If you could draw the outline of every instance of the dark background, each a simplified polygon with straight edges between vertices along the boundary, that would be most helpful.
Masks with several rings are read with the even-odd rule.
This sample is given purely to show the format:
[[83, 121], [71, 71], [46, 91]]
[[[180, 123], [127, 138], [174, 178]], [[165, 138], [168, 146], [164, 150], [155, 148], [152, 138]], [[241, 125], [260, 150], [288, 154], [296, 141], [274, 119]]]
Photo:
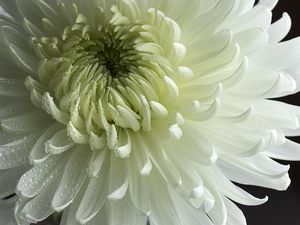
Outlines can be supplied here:
[[[291, 165], [290, 174], [292, 182], [290, 188], [284, 192], [275, 191], [262, 188], [252, 187], [242, 187], [247, 190], [252, 194], [258, 197], [263, 197], [267, 195], [269, 197], [269, 201], [263, 205], [251, 207], [247, 206], [240, 206], [244, 213], [247, 219], [248, 225], [300, 225], [300, 162], [282, 162], [282, 163]], [[281, 18], [283, 12], [287, 12], [292, 18], [292, 29], [286, 39], [289, 39], [295, 37], [300, 36], [300, 0], [279, 0], [279, 3], [273, 11], [273, 16], [274, 20]], [[300, 105], [300, 93], [295, 95], [283, 98], [280, 100], [296, 105]], [[292, 139], [300, 144], [300, 137]], [[39, 225], [47, 225], [50, 223], [45, 221]]]
[[[285, 164], [291, 164], [290, 175], [292, 182], [290, 188], [285, 192], [281, 192], [254, 187], [244, 187], [253, 195], [261, 197], [269, 196], [269, 200], [265, 205], [252, 207], [242, 206], [241, 207], [247, 219], [248, 225], [300, 225], [300, 162], [282, 162]], [[283, 12], [287, 12], [290, 16], [292, 20], [292, 29], [286, 39], [290, 39], [295, 37], [300, 36], [300, 0], [279, 0], [279, 3], [273, 11], [273, 19], [276, 20], [281, 18]], [[300, 105], [300, 93], [295, 95], [283, 98], [280, 100], [296, 105]], [[300, 144], [300, 137], [292, 139]]]

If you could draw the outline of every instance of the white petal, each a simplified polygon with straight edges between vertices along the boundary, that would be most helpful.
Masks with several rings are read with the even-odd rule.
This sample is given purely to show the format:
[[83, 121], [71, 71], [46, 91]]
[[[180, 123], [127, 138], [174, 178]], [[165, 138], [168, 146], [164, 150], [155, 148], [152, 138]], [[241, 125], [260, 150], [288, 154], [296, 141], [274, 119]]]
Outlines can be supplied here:
[[118, 135], [116, 128], [116, 126], [114, 125], [109, 125], [107, 132], [107, 145], [109, 149], [113, 149], [115, 148], [117, 143]]
[[249, 11], [252, 10], [253, 7], [255, 3], [255, 0], [249, 0], [247, 1], [240, 1], [239, 10], [237, 10], [237, 13], [240, 13], [240, 15], [244, 14]]
[[226, 225], [247, 225], [247, 223], [244, 215], [243, 214], [243, 213], [234, 203], [229, 200], [225, 198], [224, 197], [224, 201], [227, 209], [228, 214], [227, 218], [227, 222]]
[[27, 92], [23, 83], [23, 81], [15, 79], [12, 79], [0, 78], [0, 94], [1, 96], [16, 97], [26, 96]]
[[152, 150], [149, 153], [151, 160], [155, 166], [159, 171], [165, 180], [173, 187], [175, 187], [182, 184], [182, 180], [180, 175], [178, 171], [172, 162], [168, 157], [165, 151], [162, 146], [156, 145], [154, 143], [150, 144], [148, 142], [149, 148]]
[[23, 69], [31, 74], [36, 74], [37, 70], [38, 59], [32, 55], [22, 50], [16, 46], [12, 44], [9, 45], [11, 53], [11, 54], [17, 64]]
[[297, 161], [300, 160], [300, 145], [297, 143], [287, 139], [285, 143], [281, 145], [273, 147], [273, 148], [269, 150], [267, 154], [272, 158], [283, 160], [293, 161]]
[[140, 175], [146, 176], [150, 174], [152, 169], [152, 163], [149, 157], [148, 151], [150, 151], [149, 147], [143, 140], [142, 136], [139, 134], [133, 134], [132, 137], [133, 148], [136, 149], [143, 149], [143, 151], [133, 151], [131, 156], [130, 159], [130, 160], [134, 161], [134, 163], [137, 168], [137, 170], [142, 174]]
[[109, 104], [111, 111], [112, 115], [116, 121], [118, 126], [119, 125], [125, 128], [130, 128], [135, 131], [137, 131], [141, 128], [137, 119], [137, 115], [130, 109], [126, 108], [122, 106], [118, 106], [117, 105], [116, 110], [112, 108], [115, 108]]
[[[205, 165], [209, 165], [214, 163], [217, 159], [217, 154], [213, 145], [207, 139], [203, 134], [204, 133], [200, 132], [192, 126], [188, 124], [182, 126], [184, 135], [182, 139], [177, 143], [176, 149], [185, 149], [185, 151], [184, 152], [178, 151], [178, 157], [184, 157], [188, 160]], [[170, 154], [174, 149], [174, 145], [173, 148], [170, 144], [167, 149]], [[197, 139], [194, 138], [195, 134], [197, 137]]]
[[236, 64], [236, 60], [237, 58], [240, 54], [240, 48], [238, 44], [230, 42], [225, 48], [209, 57], [206, 57], [203, 61], [193, 64], [190, 65], [190, 67], [194, 72], [198, 76], [202, 76], [212, 72], [213, 71], [217, 71], [221, 67], [226, 68], [226, 64], [229, 68], [229, 65]]
[[[278, 168], [280, 164], [275, 164], [274, 162], [270, 163], [271, 159], [266, 159], [265, 157], [259, 156], [260, 164], [265, 163], [263, 166], [261, 165], [258, 166], [248, 162], [237, 162], [233, 164], [232, 158], [230, 163], [219, 160], [218, 164], [228, 179], [232, 180], [232, 181], [244, 184], [251, 185], [257, 185], [278, 190], [286, 190], [290, 183], [290, 179], [287, 172], [290, 167]], [[274, 171], [266, 171], [266, 169]], [[246, 161], [245, 159], [242, 161]]]
[[109, 189], [109, 194], [108, 196], [112, 195], [114, 198], [114, 194], [117, 197], [112, 199], [117, 200], [118, 196], [121, 200], [124, 197], [127, 191], [128, 186], [127, 173], [128, 173], [127, 168], [127, 160], [122, 159], [117, 157], [113, 155], [111, 155], [110, 160], [109, 179], [109, 185], [108, 183]]
[[9, 143], [4, 145], [0, 146], [0, 169], [5, 169], [17, 167], [24, 164], [28, 163], [28, 156], [32, 146], [33, 146], [37, 138], [36, 135], [29, 135], [31, 136], [26, 136], [22, 138]]
[[244, 30], [239, 32], [234, 35], [233, 41], [238, 43], [241, 49], [241, 56], [247, 56], [252, 53], [258, 49], [265, 47], [268, 43], [269, 39], [268, 37], [268, 33], [264, 30], [260, 28], [252, 28], [254, 29]]
[[74, 143], [69, 137], [67, 134], [66, 129], [62, 129], [54, 134], [49, 140], [45, 142], [45, 150], [47, 153], [54, 154], [60, 154], [70, 149], [74, 144]]
[[146, 222], [146, 215], [143, 214], [136, 209], [129, 200], [127, 196], [126, 198], [122, 200], [117, 202], [113, 202], [113, 201], [108, 202], [108, 214], [107, 212], [108, 217], [107, 219], [111, 225], [117, 225], [122, 224], [126, 225], [139, 224], [145, 224]]
[[254, 54], [249, 58], [251, 63], [256, 66], [259, 67], [277, 69], [283, 69], [288, 67], [292, 65], [299, 60], [300, 56], [300, 38], [295, 38], [288, 41], [283, 42], [275, 44], [270, 44], [265, 48], [258, 52]]
[[148, 183], [149, 191], [149, 196], [151, 208], [151, 213], [149, 217], [151, 225], [152, 224], [165, 224], [182, 225], [182, 222], [180, 217], [179, 216], [180, 214], [175, 207], [174, 203], [171, 199], [169, 191], [164, 183], [162, 179], [158, 174], [157, 170], [153, 170], [150, 176], [147, 185]]
[[25, 165], [27, 166], [22, 166], [11, 169], [3, 170], [0, 171], [0, 197], [1, 199], [10, 195], [14, 193], [15, 192], [15, 188], [22, 174], [26, 172], [29, 168], [29, 166]]
[[1, 122], [1, 126], [5, 131], [10, 132], [16, 133], [33, 132], [39, 131], [43, 129], [49, 122], [49, 119], [46, 114], [42, 111], [34, 111], [23, 115], [6, 119]]
[[164, 76], [164, 82], [166, 86], [166, 97], [165, 97], [167, 101], [171, 101], [171, 102], [175, 100], [178, 97], [179, 93], [178, 87], [176, 83], [171, 78], [167, 76]]
[[53, 97], [51, 97], [49, 93], [45, 93], [43, 97], [42, 107], [48, 114], [52, 115], [53, 118], [59, 122], [65, 124], [68, 122], [69, 115], [58, 108], [54, 102]]
[[51, 4], [51, 1], [43, 0], [39, 0], [41, 1], [36, 1], [35, 3], [39, 8], [41, 11], [45, 16], [45, 17], [52, 18], [56, 18], [58, 15], [56, 10], [57, 10], [56, 6], [54, 9], [54, 7], [52, 8], [51, 6], [55, 6], [55, 4]]
[[226, 21], [222, 27], [226, 28], [235, 32], [240, 32], [238, 31], [254, 28], [261, 28], [266, 30], [270, 27], [272, 18], [272, 14], [271, 10], [267, 7], [262, 5], [258, 5], [251, 10], [250, 10], [246, 13], [238, 17], [233, 17], [233, 19]]
[[81, 146], [74, 150], [74, 151], [68, 160], [65, 167], [62, 178], [53, 198], [51, 205], [55, 211], [61, 211], [71, 204], [75, 198], [84, 182], [87, 176], [87, 171], [88, 163], [90, 158], [90, 154], [85, 151], [89, 151], [87, 146]]
[[67, 132], [69, 137], [76, 143], [83, 144], [88, 143], [88, 138], [87, 134], [83, 133], [81, 133], [81, 131], [77, 129], [71, 121], [69, 121], [67, 125]]
[[218, 186], [222, 186], [222, 193], [227, 197], [241, 204], [246, 205], [260, 205], [265, 203], [268, 199], [267, 197], [266, 197], [262, 199], [257, 198], [251, 195], [242, 189], [238, 187], [230, 181], [229, 181], [227, 177], [223, 175], [223, 174], [219, 169], [215, 168], [213, 169], [214, 173], [209, 175], [210, 172], [207, 173], [211, 179], [215, 181]]
[[[11, 79], [16, 79], [17, 82], [20, 77], [22, 78], [25, 75], [23, 71], [17, 67], [16, 67], [14, 63], [12, 61], [11, 63], [2, 61], [1, 63], [0, 61], [0, 76], [1, 78], [5, 78], [10, 80]], [[24, 90], [24, 85], [20, 86], [20, 88]], [[20, 81], [19, 79], [20, 84], [23, 84], [21, 79]]]
[[114, 193], [109, 194], [108, 199], [111, 200], [116, 201], [120, 200], [124, 198], [128, 189], [128, 179], [126, 179], [124, 183], [117, 189], [113, 192]]
[[17, 140], [23, 137], [25, 135], [19, 135], [11, 133], [8, 133], [2, 130], [1, 132], [0, 130], [0, 144], [3, 145], [4, 145]]
[[133, 204], [137, 209], [145, 214], [145, 215], [150, 213], [149, 195], [147, 183], [146, 185], [146, 178], [142, 177], [139, 172], [136, 166], [134, 161], [133, 160], [129, 162], [128, 167], [128, 176], [129, 188], [128, 192], [129, 192], [130, 199]]
[[47, 160], [40, 164], [35, 165], [34, 167], [23, 175], [17, 185], [16, 190], [19, 193], [23, 196], [29, 198], [31, 198], [37, 195], [47, 186], [51, 183], [59, 176], [61, 175], [64, 165], [65, 161], [69, 156], [68, 152], [65, 155], [53, 156], [47, 159]]
[[[95, 217], [89, 222], [89, 225], [98, 225], [100, 220], [103, 224], [107, 224], [109, 219], [108, 216], [107, 210], [108, 211], [106, 206], [103, 206], [99, 211]], [[69, 224], [72, 225], [74, 224]], [[77, 225], [76, 223], [75, 225]]]
[[9, 1], [1, 0], [1, 7], [11, 15], [12, 15], [16, 18], [20, 18], [18, 17], [20, 16], [18, 11], [16, 9], [16, 3], [11, 1]]
[[212, 193], [215, 199], [214, 205], [212, 209], [208, 212], [209, 217], [211, 218], [215, 225], [226, 225], [227, 219], [227, 209], [223, 199], [221, 193], [215, 190], [213, 190], [215, 188], [207, 187], [211, 190], [212, 190]]
[[213, 10], [211, 10], [194, 21], [193, 25], [194, 25], [191, 29], [191, 35], [195, 35], [191, 41], [198, 39], [200, 39], [199, 35], [203, 36], [208, 35], [214, 32], [218, 28], [221, 23], [227, 19], [234, 9], [238, 2], [234, 1], [230, 0], [231, 1], [226, 1], [220, 0], [222, 1], [217, 1], [217, 2], [216, 6], [211, 9]]
[[13, 45], [18, 47], [23, 50], [29, 53], [34, 54], [34, 52], [29, 47], [26, 40], [22, 34], [17, 30], [10, 26], [2, 26], [1, 29], [1, 33], [5, 42], [7, 46]]
[[143, 115], [143, 119], [142, 126], [144, 131], [150, 131], [151, 129], [151, 115], [150, 106], [145, 96], [141, 96], [142, 110]]
[[105, 149], [101, 151], [97, 151], [96, 154], [95, 152], [90, 162], [89, 169], [89, 175], [94, 178], [98, 176], [101, 170], [106, 158], [107, 150], [108, 149]]
[[254, 115], [259, 117], [269, 122], [276, 124], [276, 126], [281, 127], [279, 128], [296, 129], [300, 127], [299, 123], [298, 118], [281, 104], [275, 101], [263, 101], [258, 102], [253, 105], [255, 109], [254, 111]]
[[291, 20], [290, 16], [286, 13], [283, 13], [282, 18], [273, 23], [268, 31], [269, 35], [269, 42], [272, 43], [277, 43], [281, 41], [287, 35], [291, 28]]
[[171, 138], [178, 140], [182, 137], [183, 133], [181, 129], [178, 124], [173, 124], [175, 125], [170, 126], [169, 131]]
[[260, 0], [258, 4], [264, 5], [271, 9], [272, 11], [277, 4], [278, 2], [278, 0]]
[[45, 149], [45, 143], [57, 132], [61, 129], [60, 125], [59, 124], [55, 124], [51, 126], [40, 136], [40, 137], [35, 144], [32, 149], [29, 156], [30, 162], [33, 164], [40, 163], [46, 160], [49, 156], [46, 152]]
[[73, 204], [72, 204], [67, 208], [63, 211], [62, 219], [61, 220], [61, 224], [59, 225], [81, 225], [79, 221], [76, 218], [76, 212], [77, 210], [83, 195], [85, 193], [86, 189], [86, 185], [84, 185], [80, 192], [79, 192], [77, 196], [74, 200]]
[[1, 225], [15, 225], [14, 210], [14, 205], [16, 201], [16, 197], [15, 197], [8, 199], [4, 200], [0, 200], [0, 211]]
[[41, 30], [38, 28], [26, 18], [25, 17], [23, 22], [24, 26], [24, 29], [34, 37], [38, 38], [42, 36], [43, 35]]
[[120, 145], [121, 146], [117, 146], [115, 150], [116, 155], [122, 158], [128, 158], [130, 155], [132, 148], [131, 134], [126, 130], [125, 131], [121, 131], [118, 138], [118, 142]]
[[174, 204], [178, 211], [179, 213], [180, 211], [181, 220], [184, 221], [183, 224], [196, 225], [200, 224], [213, 225], [212, 221], [209, 218], [206, 214], [206, 213], [200, 210], [197, 210], [188, 205], [186, 201], [184, 201], [182, 197], [178, 195], [179, 194], [174, 191], [169, 189], [171, 193], [172, 200], [174, 201]]
[[53, 181], [49, 185], [45, 187], [41, 193], [36, 197], [28, 202], [24, 207], [21, 212], [22, 215], [27, 218], [27, 220], [33, 223], [37, 222], [42, 221], [54, 213], [54, 209], [51, 206], [51, 201], [52, 199], [58, 184], [59, 179], [57, 179]]
[[209, 57], [213, 56], [219, 53], [224, 49], [231, 43], [233, 35], [229, 30], [224, 30], [214, 34], [209, 38], [202, 40], [203, 39], [196, 40], [198, 41], [193, 44], [188, 46], [188, 50], [189, 50], [187, 57], [186, 63], [189, 65], [194, 63], [198, 63], [205, 60]]
[[16, 203], [14, 213], [16, 221], [18, 225], [29, 225], [32, 223], [28, 221], [21, 212], [26, 204], [30, 201], [30, 199], [19, 197], [18, 201]]
[[[78, 209], [76, 213], [76, 218], [80, 223], [84, 224], [93, 219], [102, 207], [107, 199], [108, 183], [108, 168], [109, 164], [106, 160], [99, 174], [99, 176], [91, 179], [87, 187], [80, 203]], [[100, 189], [98, 188], [101, 187]]]
[[105, 133], [102, 133], [101, 136], [99, 136], [95, 134], [92, 131], [90, 134], [89, 146], [90, 145], [92, 151], [102, 149], [106, 146], [106, 137]]
[[33, 108], [30, 104], [26, 103], [20, 103], [16, 104], [12, 104], [2, 108], [0, 108], [0, 120], [7, 118], [24, 114], [29, 112], [33, 110]]

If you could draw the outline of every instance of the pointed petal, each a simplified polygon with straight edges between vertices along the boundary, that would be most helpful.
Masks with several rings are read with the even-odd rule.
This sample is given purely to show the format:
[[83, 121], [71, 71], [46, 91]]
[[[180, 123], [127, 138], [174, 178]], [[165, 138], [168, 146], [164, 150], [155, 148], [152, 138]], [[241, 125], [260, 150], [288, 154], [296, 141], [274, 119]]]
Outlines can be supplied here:
[[90, 153], [88, 153], [88, 146], [80, 146], [73, 152], [68, 161], [64, 170], [63, 176], [57, 189], [54, 196], [51, 204], [55, 211], [60, 211], [64, 209], [73, 202], [85, 180], [87, 176], [87, 169], [90, 156]]
[[37, 136], [35, 135], [29, 135], [31, 136], [26, 136], [22, 138], [9, 143], [4, 145], [0, 146], [0, 169], [5, 169], [17, 167], [24, 164], [28, 163], [28, 157], [29, 153], [37, 138]]
[[65, 153], [64, 155], [54, 156], [50, 157], [42, 163], [36, 165], [22, 176], [16, 188], [16, 192], [17, 192], [23, 196], [29, 198], [35, 197], [37, 195], [46, 187], [50, 185], [58, 176], [60, 176], [63, 170], [65, 163], [69, 156], [69, 153]]
[[1, 122], [1, 126], [5, 131], [15, 133], [25, 133], [30, 132], [28, 133], [39, 131], [49, 124], [49, 119], [47, 115], [42, 111], [32, 111], [34, 112], [27, 113], [20, 116], [13, 117], [6, 119]]

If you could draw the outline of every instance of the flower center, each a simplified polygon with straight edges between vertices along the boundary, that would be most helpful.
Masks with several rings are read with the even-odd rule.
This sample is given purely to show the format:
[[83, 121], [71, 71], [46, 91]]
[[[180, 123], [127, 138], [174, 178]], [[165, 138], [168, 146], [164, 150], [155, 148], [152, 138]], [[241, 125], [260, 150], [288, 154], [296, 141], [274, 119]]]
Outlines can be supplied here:
[[[109, 148], [114, 148], [117, 137], [124, 130], [136, 132], [140, 130], [149, 131], [153, 120], [168, 116], [167, 107], [178, 97], [178, 87], [170, 76], [179, 76], [177, 64], [183, 58], [185, 51], [184, 46], [178, 43], [180, 30], [177, 24], [160, 12], [150, 8], [147, 13], [147, 18], [131, 21], [119, 12], [117, 8], [113, 6], [114, 14], [110, 20], [99, 19], [96, 24], [83, 15], [78, 13], [74, 24], [66, 26], [60, 34], [54, 37], [44, 37], [34, 40], [34, 46], [37, 53], [41, 58], [38, 75], [38, 79], [27, 78], [26, 83], [27, 88], [31, 90], [32, 100], [34, 104], [48, 112], [55, 119], [59, 122], [66, 125], [68, 133], [76, 143], [89, 143], [92, 148], [99, 148], [94, 144], [105, 137]], [[168, 32], [166, 37], [160, 35], [162, 29]]]
[[134, 50], [132, 46], [123, 46], [119, 43], [115, 41], [113, 36], [108, 35], [106, 39], [103, 40], [103, 44], [102, 46], [98, 48], [96, 56], [98, 59], [99, 64], [104, 66], [104, 70], [106, 70], [109, 74], [111, 77], [115, 78], [128, 75], [130, 71], [129, 68], [130, 66], [135, 64], [132, 58], [135, 58], [135, 54]]

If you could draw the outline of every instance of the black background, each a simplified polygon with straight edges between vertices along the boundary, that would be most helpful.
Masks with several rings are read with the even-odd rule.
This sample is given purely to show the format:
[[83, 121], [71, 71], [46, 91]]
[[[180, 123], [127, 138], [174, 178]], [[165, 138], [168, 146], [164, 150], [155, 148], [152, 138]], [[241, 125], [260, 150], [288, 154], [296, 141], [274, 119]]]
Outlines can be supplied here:
[[[287, 191], [281, 192], [254, 187], [245, 187], [250, 193], [260, 197], [268, 196], [269, 200], [265, 205], [252, 207], [242, 206], [241, 207], [247, 219], [248, 225], [300, 225], [300, 162], [282, 162], [285, 164], [291, 164], [290, 175], [292, 181], [291, 185]], [[300, 0], [279, 0], [279, 3], [273, 11], [273, 19], [276, 20], [281, 18], [283, 12], [287, 12], [292, 18], [292, 29], [286, 39], [290, 39], [295, 37], [300, 36]], [[300, 93], [295, 95], [283, 98], [280, 100], [296, 105], [300, 105]], [[300, 144], [300, 137], [292, 139]]]
[[[291, 165], [290, 174], [292, 182], [288, 190], [284, 192], [275, 191], [267, 189], [254, 187], [247, 187], [243, 186], [243, 188], [247, 190], [252, 194], [258, 197], [263, 197], [267, 195], [269, 197], [269, 201], [263, 205], [251, 207], [247, 206], [240, 206], [246, 216], [248, 225], [300, 225], [300, 162], [282, 162], [282, 163]], [[273, 12], [273, 19], [276, 20], [280, 18], [283, 12], [287, 12], [292, 18], [292, 29], [286, 39], [290, 39], [295, 37], [300, 36], [300, 0], [280, 0]], [[280, 100], [296, 105], [300, 105], [300, 93], [295, 95], [283, 98]], [[39, 225], [48, 225], [49, 222], [45, 221]], [[294, 141], [300, 142], [300, 138], [293, 138]]]

